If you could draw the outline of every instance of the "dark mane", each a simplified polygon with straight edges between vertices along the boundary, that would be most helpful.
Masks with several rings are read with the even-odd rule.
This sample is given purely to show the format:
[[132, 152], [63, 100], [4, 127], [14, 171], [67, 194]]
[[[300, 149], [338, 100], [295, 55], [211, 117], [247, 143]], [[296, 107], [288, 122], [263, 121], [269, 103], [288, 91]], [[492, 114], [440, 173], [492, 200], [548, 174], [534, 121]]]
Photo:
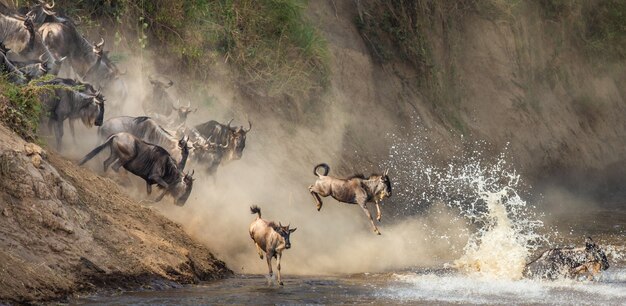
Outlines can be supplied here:
[[346, 178], [346, 180], [349, 180], [354, 178], [365, 179], [367, 178], [361, 173], [356, 173], [358, 174], [354, 174]]

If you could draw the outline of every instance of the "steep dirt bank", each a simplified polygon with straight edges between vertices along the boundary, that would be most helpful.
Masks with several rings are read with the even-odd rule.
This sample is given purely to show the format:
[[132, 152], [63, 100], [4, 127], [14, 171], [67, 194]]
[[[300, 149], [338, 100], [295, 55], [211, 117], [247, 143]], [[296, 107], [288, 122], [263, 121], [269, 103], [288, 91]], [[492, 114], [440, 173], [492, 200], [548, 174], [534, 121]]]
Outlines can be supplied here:
[[114, 183], [72, 163], [53, 153], [46, 153], [37, 146], [27, 143], [0, 124], [0, 302], [20, 302], [62, 299], [74, 293], [104, 289], [131, 288], [157, 288], [212, 279], [221, 278], [231, 273], [224, 263], [216, 259], [205, 247], [188, 237], [180, 227], [154, 211], [131, 200]]

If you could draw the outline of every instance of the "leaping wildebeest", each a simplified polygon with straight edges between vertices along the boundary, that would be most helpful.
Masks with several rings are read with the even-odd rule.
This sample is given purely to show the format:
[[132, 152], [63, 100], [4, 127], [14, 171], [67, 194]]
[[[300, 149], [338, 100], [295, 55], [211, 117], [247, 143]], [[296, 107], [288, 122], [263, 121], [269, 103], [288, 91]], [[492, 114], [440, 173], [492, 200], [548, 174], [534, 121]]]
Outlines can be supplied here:
[[[115, 162], [113, 168], [117, 171], [121, 167], [145, 180], [148, 194], [151, 194], [153, 184], [157, 184], [164, 191], [156, 199], [157, 202], [161, 200], [165, 194], [170, 194], [175, 200], [177, 205], [183, 206], [190, 195], [193, 185], [193, 172], [190, 174], [184, 174], [183, 169], [186, 159], [185, 155], [182, 162], [177, 164], [167, 151], [161, 147], [153, 144], [148, 143], [128, 133], [118, 133], [109, 137], [106, 142], [89, 152], [78, 164], [82, 165], [91, 159], [107, 147], [110, 147], [111, 154], [104, 163], [105, 172], [108, 166]], [[181, 142], [181, 147], [188, 147], [184, 138]]]
[[[362, 209], [370, 221], [375, 233], [380, 235], [380, 232], [376, 226], [370, 213], [365, 204], [374, 202], [377, 210], [377, 220], [380, 222], [382, 216], [379, 203], [386, 197], [390, 197], [392, 194], [391, 182], [388, 176], [388, 169], [382, 175], [374, 174], [367, 178], [360, 174], [354, 175], [345, 179], [337, 178], [328, 175], [330, 168], [327, 164], [323, 163], [314, 167], [314, 174], [319, 178], [313, 185], [309, 186], [309, 190], [317, 205], [318, 212], [322, 207], [322, 201], [320, 197], [332, 196], [337, 201], [350, 204], [358, 204]], [[324, 168], [324, 174], [318, 173], [318, 168]]]
[[255, 244], [259, 256], [262, 260], [265, 254], [270, 278], [273, 274], [271, 261], [275, 257], [277, 261], [278, 279], [279, 285], [283, 285], [281, 278], [281, 259], [283, 250], [291, 248], [290, 238], [290, 234], [296, 231], [297, 228], [290, 229], [290, 225], [284, 226], [280, 223], [276, 224], [275, 222], [265, 220], [261, 218], [261, 210], [257, 205], [250, 207], [252, 214], [257, 214], [257, 218], [252, 222], [249, 228], [249, 233], [251, 238]]
[[577, 278], [585, 275], [588, 280], [592, 280], [600, 271], [609, 269], [609, 264], [605, 252], [588, 236], [585, 241], [585, 247], [577, 248], [556, 248], [545, 251], [537, 258], [526, 265], [524, 272], [525, 277], [537, 278], [556, 279], [561, 277], [568, 278]]

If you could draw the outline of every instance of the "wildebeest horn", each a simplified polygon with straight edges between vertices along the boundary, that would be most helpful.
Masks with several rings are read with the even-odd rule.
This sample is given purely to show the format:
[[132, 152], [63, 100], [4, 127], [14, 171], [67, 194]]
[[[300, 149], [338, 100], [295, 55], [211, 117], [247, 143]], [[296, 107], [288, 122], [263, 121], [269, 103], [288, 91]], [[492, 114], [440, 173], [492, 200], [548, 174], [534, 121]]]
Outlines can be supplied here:
[[249, 129], [245, 130], [244, 128], [244, 132], [246, 132], [246, 133], [250, 131], [252, 127], [252, 125], [250, 121], [251, 120], [248, 120], [249, 124]]
[[388, 175], [388, 173], [389, 169], [387, 168], [384, 172], [383, 176], [384, 174], [384, 176]]
[[47, 62], [47, 60], [44, 60], [44, 57], [45, 53], [41, 54], [39, 58], [38, 58], [40, 62], [45, 63], [43, 62]]
[[97, 44], [94, 45], [98, 48], [100, 48], [104, 45], [105, 41], [105, 40], [102, 36], [101, 38], [101, 42]]
[[233, 117], [227, 124], [227, 127], [230, 128], [232, 127], [230, 125], [234, 119]]

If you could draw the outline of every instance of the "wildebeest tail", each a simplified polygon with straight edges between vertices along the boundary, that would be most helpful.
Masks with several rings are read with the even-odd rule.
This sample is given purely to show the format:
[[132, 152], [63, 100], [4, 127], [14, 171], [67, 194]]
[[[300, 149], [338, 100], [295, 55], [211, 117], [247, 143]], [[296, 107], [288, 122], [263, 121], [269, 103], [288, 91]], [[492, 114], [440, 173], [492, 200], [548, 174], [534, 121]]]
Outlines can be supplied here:
[[100, 145], [87, 154], [79, 163], [79, 165], [82, 165], [91, 159], [99, 153], [106, 147], [109, 145], [115, 136], [116, 135], [113, 135], [109, 137], [106, 142], [101, 145]]
[[330, 168], [326, 163], [322, 163], [317, 165], [314, 167], [314, 175], [319, 177], [320, 175], [317, 170], [320, 168], [324, 168], [324, 173], [321, 175], [326, 176], [327, 176], [330, 170]]
[[258, 214], [258, 218], [261, 218], [261, 209], [256, 205], [252, 206], [250, 208], [252, 214]]

